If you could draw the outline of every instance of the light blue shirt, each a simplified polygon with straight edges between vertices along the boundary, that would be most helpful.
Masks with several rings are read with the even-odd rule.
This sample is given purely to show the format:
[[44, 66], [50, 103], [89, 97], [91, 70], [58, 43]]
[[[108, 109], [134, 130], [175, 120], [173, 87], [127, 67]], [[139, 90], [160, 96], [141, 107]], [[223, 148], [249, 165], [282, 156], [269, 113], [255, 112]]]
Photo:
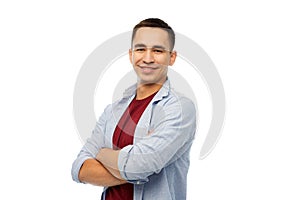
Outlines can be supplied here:
[[[134, 200], [182, 200], [186, 199], [187, 175], [190, 162], [189, 155], [196, 129], [196, 108], [191, 100], [176, 92], [171, 87], [168, 79], [163, 86], [154, 97], [145, 110], [140, 119], [136, 127], [133, 144], [125, 147], [120, 151], [118, 161], [118, 167], [122, 177], [130, 182], [134, 184]], [[106, 107], [103, 113], [99, 119], [91, 136], [81, 150], [72, 167], [72, 177], [74, 181], [79, 182], [78, 175], [81, 166], [86, 159], [91, 158], [95, 158], [101, 148], [112, 148], [112, 139], [115, 128], [124, 112], [136, 94], [136, 84], [125, 91], [122, 99]], [[104, 198], [106, 188], [104, 188]]]

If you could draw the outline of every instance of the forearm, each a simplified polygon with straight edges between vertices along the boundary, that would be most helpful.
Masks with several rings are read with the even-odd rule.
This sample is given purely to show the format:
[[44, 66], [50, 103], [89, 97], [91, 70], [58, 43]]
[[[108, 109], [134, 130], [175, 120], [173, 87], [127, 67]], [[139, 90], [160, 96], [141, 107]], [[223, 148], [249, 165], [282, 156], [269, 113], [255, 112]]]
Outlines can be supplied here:
[[115, 150], [107, 148], [104, 148], [100, 150], [96, 157], [97, 160], [102, 163], [107, 170], [114, 176], [119, 179], [123, 179], [122, 178], [119, 171], [118, 166], [118, 162], [119, 150]]
[[112, 175], [100, 162], [95, 159], [87, 159], [83, 164], [80, 170], [79, 175], [79, 180], [82, 182], [87, 183], [98, 186], [102, 186], [106, 187], [124, 184], [126, 182], [125, 180], [121, 180]]

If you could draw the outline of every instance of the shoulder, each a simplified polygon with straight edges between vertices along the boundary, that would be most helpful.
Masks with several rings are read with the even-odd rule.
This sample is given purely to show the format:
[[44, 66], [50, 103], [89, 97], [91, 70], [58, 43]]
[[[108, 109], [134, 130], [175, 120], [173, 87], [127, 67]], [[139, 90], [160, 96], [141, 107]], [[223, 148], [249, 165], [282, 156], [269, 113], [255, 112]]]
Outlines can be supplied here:
[[168, 95], [164, 96], [161, 100], [154, 103], [154, 113], [156, 114], [160, 113], [160, 115], [164, 115], [162, 113], [171, 115], [174, 117], [188, 117], [192, 118], [192, 117], [197, 115], [196, 113], [196, 109], [195, 104], [192, 100], [181, 93], [179, 93], [173, 90], [169, 90], [169, 91]]
[[181, 107], [185, 110], [195, 110], [195, 103], [189, 98], [183, 94], [175, 91], [175, 90], [172, 89], [166, 99], [166, 106], [171, 105], [177, 105]]

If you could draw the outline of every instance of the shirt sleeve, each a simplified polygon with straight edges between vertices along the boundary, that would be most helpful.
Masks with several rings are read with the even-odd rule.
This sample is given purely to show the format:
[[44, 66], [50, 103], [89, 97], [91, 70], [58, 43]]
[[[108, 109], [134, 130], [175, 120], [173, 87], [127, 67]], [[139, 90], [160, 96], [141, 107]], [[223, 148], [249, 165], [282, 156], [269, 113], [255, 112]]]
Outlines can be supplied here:
[[133, 145], [128, 145], [120, 151], [118, 159], [118, 166], [121, 176], [125, 179], [133, 183], [137, 182], [142, 183], [147, 182], [149, 176], [155, 173], [159, 173], [162, 169], [175, 161], [190, 148], [196, 129], [196, 111], [193, 102], [186, 98], [182, 97], [174, 102], [168, 105], [158, 106], [157, 104], [153, 115], [156, 115], [156, 123], [153, 132], [140, 140], [140, 141]]
[[104, 147], [104, 133], [106, 125], [107, 117], [107, 110], [110, 108], [108, 107], [107, 106], [103, 113], [98, 120], [90, 138], [88, 138], [84, 146], [83, 146], [76, 159], [73, 163], [72, 166], [71, 175], [72, 173], [72, 179], [77, 182], [80, 183], [79, 177], [78, 177], [80, 169], [85, 160], [92, 158], [94, 159], [99, 151], [99, 149]]

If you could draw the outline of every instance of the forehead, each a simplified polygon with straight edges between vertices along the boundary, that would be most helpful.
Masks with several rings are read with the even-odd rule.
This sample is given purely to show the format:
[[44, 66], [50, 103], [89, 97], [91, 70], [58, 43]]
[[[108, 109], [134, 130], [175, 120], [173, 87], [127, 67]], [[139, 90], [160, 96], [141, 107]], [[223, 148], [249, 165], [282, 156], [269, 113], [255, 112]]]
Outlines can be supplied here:
[[153, 46], [158, 45], [166, 47], [170, 47], [169, 40], [169, 36], [167, 31], [163, 29], [159, 28], [143, 27], [138, 29], [133, 40], [133, 46], [137, 44], [143, 44], [147, 46]]

